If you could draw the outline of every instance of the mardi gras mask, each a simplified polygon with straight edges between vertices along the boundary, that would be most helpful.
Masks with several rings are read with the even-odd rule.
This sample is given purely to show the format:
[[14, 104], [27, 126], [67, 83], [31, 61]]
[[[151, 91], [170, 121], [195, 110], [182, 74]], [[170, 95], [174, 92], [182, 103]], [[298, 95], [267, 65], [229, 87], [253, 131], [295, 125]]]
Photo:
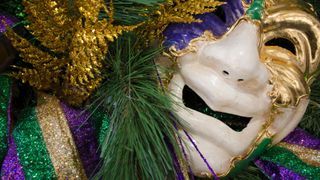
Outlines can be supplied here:
[[167, 74], [168, 82], [167, 87], [176, 103], [175, 108], [177, 115], [183, 124], [179, 131], [179, 135], [184, 141], [188, 159], [193, 173], [199, 176], [211, 176], [213, 171], [220, 176], [225, 176], [255, 157], [263, 149], [280, 141], [297, 126], [304, 114], [309, 102], [309, 88], [316, 75], [319, 62], [320, 26], [310, 6], [303, 2], [296, 0], [255, 1], [251, 3], [246, 1], [230, 0], [215, 12], [195, 16], [203, 22], [187, 24], [171, 24], [164, 33], [166, 39], [164, 43], [170, 50], [172, 61], [177, 70], [172, 74]]

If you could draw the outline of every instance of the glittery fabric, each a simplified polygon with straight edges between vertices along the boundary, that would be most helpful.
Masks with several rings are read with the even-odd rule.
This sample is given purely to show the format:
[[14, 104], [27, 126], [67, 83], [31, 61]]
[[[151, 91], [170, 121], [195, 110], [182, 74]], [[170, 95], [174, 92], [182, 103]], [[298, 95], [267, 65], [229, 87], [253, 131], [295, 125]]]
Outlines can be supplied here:
[[1, 174], [1, 179], [4, 180], [25, 180], [21, 164], [20, 163], [17, 153], [16, 146], [14, 141], [12, 137], [11, 136], [9, 143], [9, 148], [8, 153], [2, 165]]
[[317, 138], [311, 135], [303, 130], [299, 128], [297, 128], [287, 136], [282, 142], [286, 142], [286, 143], [299, 145], [303, 146], [307, 148], [315, 149], [316, 150], [320, 150], [320, 139]]
[[12, 83], [10, 78], [5, 76], [0, 76], [0, 162], [2, 162], [7, 152], [8, 144], [8, 120], [10, 117], [10, 110], [9, 106], [11, 97], [11, 85]]
[[74, 142], [66, 119], [61, 107], [59, 100], [52, 96], [47, 95], [39, 92], [38, 97], [37, 110], [37, 114], [39, 125], [42, 131], [43, 136], [54, 168], [57, 175], [58, 179], [87, 179], [87, 178]]
[[282, 142], [282, 143], [277, 144], [277, 146], [282, 147], [287, 149], [293, 153], [303, 161], [308, 164], [313, 166], [320, 167], [320, 152], [319, 150], [309, 149], [311, 148], [306, 148], [302, 146], [290, 144]]
[[90, 119], [93, 123], [98, 132], [98, 141], [101, 146], [104, 142], [107, 134], [109, 130], [110, 124], [110, 120], [106, 113], [102, 111], [98, 108], [99, 109], [92, 110], [92, 115]]
[[221, 6], [224, 12], [225, 16], [225, 20], [221, 19], [219, 16], [214, 13], [205, 13], [195, 16], [196, 18], [201, 20], [203, 22], [185, 23], [173, 23], [169, 25], [163, 33], [165, 37], [164, 46], [168, 48], [174, 46], [177, 50], [181, 50], [187, 47], [192, 39], [198, 38], [203, 35], [205, 31], [210, 31], [214, 35], [218, 37], [221, 36], [227, 32], [230, 26], [232, 26], [244, 13], [244, 11], [241, 0], [226, 0], [225, 4]]
[[13, 133], [14, 142], [16, 143], [18, 155], [26, 179], [55, 179], [56, 177], [54, 168], [53, 168], [51, 160], [49, 155], [42, 135], [41, 130], [37, 121], [35, 108], [31, 107], [31, 108], [26, 109], [22, 112], [17, 125], [14, 130]]
[[92, 176], [97, 167], [99, 163], [99, 162], [98, 139], [94, 129], [89, 119], [90, 114], [88, 112], [81, 110], [72, 108], [61, 102], [61, 106], [64, 112], [66, 118], [68, 122], [70, 130], [71, 131], [81, 159], [85, 170], [88, 177]]
[[2, 33], [6, 31], [6, 25], [11, 26], [13, 26], [15, 21], [16, 21], [15, 19], [4, 14], [0, 13], [0, 33]]
[[283, 180], [287, 179], [294, 180], [305, 180], [306, 178], [284, 167], [278, 165], [269, 161], [260, 160], [256, 160], [255, 162], [256, 166], [260, 168], [270, 179], [275, 180]]
[[261, 160], [271, 161], [272, 162], [282, 166], [294, 172], [303, 176], [308, 179], [313, 179], [311, 180], [319, 179], [320, 175], [320, 167], [317, 167], [311, 166], [305, 163], [296, 156], [293, 153], [286, 149], [281, 147], [275, 146], [267, 151], [267, 152], [260, 157]]

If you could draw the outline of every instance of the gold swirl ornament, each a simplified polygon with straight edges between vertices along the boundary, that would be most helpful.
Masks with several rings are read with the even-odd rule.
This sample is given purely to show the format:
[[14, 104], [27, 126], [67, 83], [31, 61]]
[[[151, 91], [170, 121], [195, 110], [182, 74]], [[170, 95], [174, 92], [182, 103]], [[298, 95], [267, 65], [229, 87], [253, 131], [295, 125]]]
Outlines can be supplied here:
[[[297, 107], [301, 106], [300, 100], [308, 98], [310, 91], [310, 87], [319, 74], [320, 50], [320, 24], [314, 11], [312, 5], [300, 0], [267, 0], [264, 15], [261, 21], [262, 33], [262, 39], [261, 58], [267, 66], [271, 72], [271, 81], [275, 81], [272, 93], [273, 104], [280, 109]], [[303, 115], [301, 112], [301, 118], [287, 124], [283, 124], [279, 127], [280, 124], [273, 124], [268, 131], [277, 131], [282, 128], [281, 132], [276, 133], [273, 139], [273, 143], [279, 142], [298, 125]], [[287, 41], [292, 47], [288, 49], [288, 44], [284, 46], [276, 43], [281, 39]], [[307, 104], [300, 108], [305, 109]], [[274, 68], [269, 68], [271, 64]], [[269, 43], [273, 41], [275, 43]]]

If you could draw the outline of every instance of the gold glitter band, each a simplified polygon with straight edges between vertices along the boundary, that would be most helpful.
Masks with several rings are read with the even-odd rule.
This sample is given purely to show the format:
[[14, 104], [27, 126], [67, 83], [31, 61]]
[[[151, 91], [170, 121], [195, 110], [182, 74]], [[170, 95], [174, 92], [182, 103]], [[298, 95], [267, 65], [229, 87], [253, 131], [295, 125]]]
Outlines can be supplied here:
[[293, 153], [297, 156], [304, 162], [308, 164], [313, 166], [320, 167], [320, 151], [308, 148], [302, 146], [296, 145], [291, 144], [282, 142], [283, 143], [278, 143], [280, 144], [276, 145], [287, 149]]
[[59, 179], [87, 179], [87, 178], [78, 153], [65, 117], [60, 105], [59, 100], [52, 96], [42, 93], [38, 93], [37, 115], [38, 119], [41, 130], [52, 162], [57, 175]]

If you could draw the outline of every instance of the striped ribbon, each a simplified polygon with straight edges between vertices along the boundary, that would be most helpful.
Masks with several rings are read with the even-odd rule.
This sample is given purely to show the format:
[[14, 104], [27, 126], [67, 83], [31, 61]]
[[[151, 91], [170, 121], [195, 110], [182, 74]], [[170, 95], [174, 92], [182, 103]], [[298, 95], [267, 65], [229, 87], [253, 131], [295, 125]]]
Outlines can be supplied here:
[[96, 170], [99, 163], [98, 140], [96, 133], [96, 129], [93, 128], [92, 124], [88, 121], [90, 114], [81, 110], [74, 109], [62, 103], [54, 97], [39, 93], [37, 106], [25, 109], [21, 114], [12, 133], [13, 137], [10, 143], [9, 151], [2, 167], [2, 179], [87, 179]]
[[262, 171], [272, 179], [320, 179], [320, 139], [316, 138], [301, 129], [297, 129], [291, 133], [280, 143], [270, 149], [259, 158], [255, 163]]

